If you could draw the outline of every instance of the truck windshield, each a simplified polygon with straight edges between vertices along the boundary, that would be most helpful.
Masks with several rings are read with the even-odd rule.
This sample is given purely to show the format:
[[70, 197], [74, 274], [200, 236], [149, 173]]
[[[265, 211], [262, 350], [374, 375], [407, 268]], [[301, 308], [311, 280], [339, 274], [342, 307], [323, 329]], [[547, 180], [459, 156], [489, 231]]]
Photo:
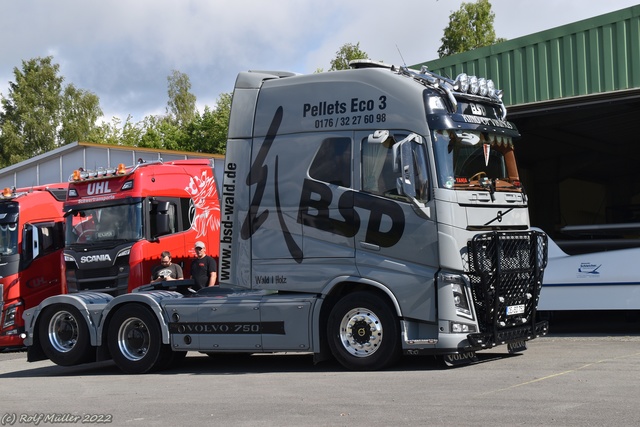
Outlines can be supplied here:
[[10, 255], [18, 253], [17, 247], [18, 243], [18, 228], [17, 223], [13, 222], [7, 223], [2, 222], [4, 223], [0, 223], [0, 255]]
[[483, 132], [452, 130], [439, 130], [433, 132], [433, 142], [438, 174], [438, 184], [440, 188], [476, 190], [480, 187], [487, 188], [486, 182], [491, 182], [495, 190], [513, 190], [515, 182], [519, 180], [513, 154], [513, 142], [511, 137]]
[[131, 204], [110, 206], [88, 209], [78, 209], [71, 212], [66, 218], [66, 234], [65, 245], [99, 242], [114, 240], [136, 241], [143, 238], [142, 209], [142, 202]]

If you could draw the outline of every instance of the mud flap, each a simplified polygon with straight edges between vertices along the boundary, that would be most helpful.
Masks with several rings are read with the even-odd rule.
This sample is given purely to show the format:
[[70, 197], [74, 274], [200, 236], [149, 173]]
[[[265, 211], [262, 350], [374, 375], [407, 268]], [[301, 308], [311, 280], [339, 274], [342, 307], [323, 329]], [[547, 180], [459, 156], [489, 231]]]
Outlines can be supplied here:
[[475, 352], [471, 351], [470, 352], [466, 352], [451, 354], [444, 355], [443, 359], [445, 364], [450, 367], [468, 364], [478, 361], [477, 356]]
[[520, 341], [512, 342], [507, 344], [508, 352], [511, 354], [525, 351], [527, 348], [526, 341], [522, 340]]

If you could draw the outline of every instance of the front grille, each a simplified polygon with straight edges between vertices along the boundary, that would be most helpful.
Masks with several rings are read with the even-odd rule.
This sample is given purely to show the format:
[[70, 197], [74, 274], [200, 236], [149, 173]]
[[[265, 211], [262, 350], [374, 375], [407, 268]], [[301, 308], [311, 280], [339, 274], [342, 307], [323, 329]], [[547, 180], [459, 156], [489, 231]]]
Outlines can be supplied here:
[[[495, 232], [476, 235], [468, 245], [469, 269], [473, 300], [479, 322], [480, 332], [492, 334], [494, 340], [504, 341], [503, 337], [512, 336], [507, 330], [534, 326], [537, 305], [547, 258], [547, 236], [543, 233], [536, 231], [526, 232]], [[521, 333], [514, 333], [513, 336], [521, 336]], [[513, 311], [508, 314], [508, 308]]]
[[81, 270], [75, 269], [71, 269], [67, 263], [67, 274], [68, 288], [79, 292], [92, 291], [106, 292], [115, 295], [126, 293], [128, 285], [129, 268], [128, 264], [120, 263], [114, 266], [103, 268], [97, 268]]

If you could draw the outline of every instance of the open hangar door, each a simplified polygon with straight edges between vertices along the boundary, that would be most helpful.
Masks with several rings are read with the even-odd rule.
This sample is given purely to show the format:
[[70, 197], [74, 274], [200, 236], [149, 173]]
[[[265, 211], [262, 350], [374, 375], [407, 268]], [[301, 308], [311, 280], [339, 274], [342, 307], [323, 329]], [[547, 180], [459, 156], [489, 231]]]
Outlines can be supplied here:
[[515, 144], [521, 179], [528, 196], [532, 226], [542, 228], [568, 253], [587, 252], [640, 245], [640, 90], [635, 90], [515, 106], [509, 108], [508, 119], [516, 124], [523, 137]]

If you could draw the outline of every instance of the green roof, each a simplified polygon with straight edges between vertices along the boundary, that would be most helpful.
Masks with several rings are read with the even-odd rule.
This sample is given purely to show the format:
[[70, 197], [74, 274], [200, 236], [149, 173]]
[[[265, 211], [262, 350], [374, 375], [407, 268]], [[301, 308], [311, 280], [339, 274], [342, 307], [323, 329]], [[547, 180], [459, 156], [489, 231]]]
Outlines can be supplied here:
[[453, 78], [462, 72], [492, 79], [497, 88], [504, 90], [503, 100], [507, 106], [609, 92], [640, 88], [640, 5], [624, 9], [463, 53], [425, 62], [411, 67], [416, 69], [425, 64], [432, 72]]

